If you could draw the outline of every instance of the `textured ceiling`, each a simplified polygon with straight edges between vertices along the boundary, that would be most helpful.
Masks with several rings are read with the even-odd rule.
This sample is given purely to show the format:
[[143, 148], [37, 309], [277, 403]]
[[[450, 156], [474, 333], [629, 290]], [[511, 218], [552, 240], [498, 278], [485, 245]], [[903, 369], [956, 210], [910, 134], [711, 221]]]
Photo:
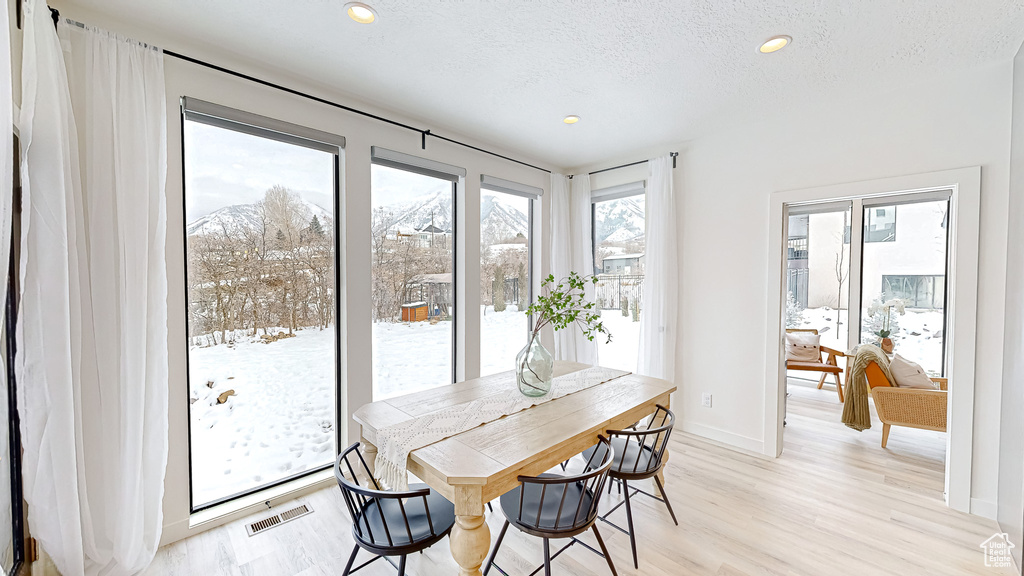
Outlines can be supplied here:
[[[189, 44], [214, 45], [238, 57], [305, 77], [421, 120], [422, 125], [439, 133], [454, 130], [564, 168], [630, 158], [630, 154], [684, 141], [722, 127], [828, 99], [848, 99], [939, 73], [1012, 58], [1024, 38], [1024, 0], [817, 1], [801, 0], [653, 0], [644, 1], [522, 0], [517, 1], [367, 0], [380, 14], [375, 25], [358, 25], [344, 14], [344, 0], [67, 0]], [[794, 42], [780, 53], [761, 55], [756, 47], [776, 33], [792, 35]], [[564, 126], [560, 118], [571, 113], [583, 117], [578, 125]]]

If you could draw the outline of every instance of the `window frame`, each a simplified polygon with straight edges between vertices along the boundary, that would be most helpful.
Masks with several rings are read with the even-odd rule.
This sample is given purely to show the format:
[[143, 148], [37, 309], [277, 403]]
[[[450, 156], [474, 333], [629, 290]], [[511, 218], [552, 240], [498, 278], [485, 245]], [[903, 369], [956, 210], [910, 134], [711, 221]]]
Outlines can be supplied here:
[[603, 261], [599, 268], [596, 260], [597, 250], [596, 208], [597, 204], [646, 194], [646, 181], [638, 181], [591, 191], [591, 234], [592, 268], [594, 274], [604, 274]]
[[[377, 146], [371, 146], [370, 165], [378, 165], [451, 182], [452, 216], [452, 234], [450, 247], [452, 255], [452, 295], [451, 318], [452, 325], [451, 362], [451, 381], [446, 384], [439, 384], [438, 387], [458, 382], [458, 353], [459, 329], [458, 308], [461, 291], [459, 285], [459, 261], [458, 257], [460, 233], [458, 223], [458, 194], [460, 186], [467, 174], [466, 169], [437, 161], [392, 150]], [[371, 399], [376, 383], [371, 380]], [[373, 194], [371, 177], [370, 195]], [[371, 374], [373, 368], [371, 358]]]
[[[342, 325], [344, 317], [342, 298], [342, 252], [343, 222], [341, 218], [342, 180], [345, 158], [345, 137], [190, 97], [184, 96], [180, 99], [180, 122], [182, 202], [182, 215], [186, 213], [188, 198], [187, 162], [185, 136], [186, 122], [194, 122], [334, 154], [333, 169], [334, 264], [334, 371], [335, 399], [334, 404], [335, 458], [344, 447], [347, 435], [347, 418], [343, 411], [343, 398], [345, 385], [342, 344], [343, 340]], [[185, 387], [189, 507], [190, 514], [194, 514], [313, 475], [333, 467], [333, 461], [300, 472], [201, 504], [196, 506], [193, 474], [191, 385], [190, 374], [191, 360], [188, 341], [190, 332], [188, 308], [191, 304], [188, 294], [188, 235], [184, 233], [187, 222], [182, 218], [182, 277], [184, 284], [184, 321], [186, 341], [185, 360]]]
[[[535, 235], [535, 213], [536, 207], [543, 194], [542, 189], [482, 174], [480, 190], [481, 200], [485, 190], [489, 192], [514, 196], [528, 199], [527, 216], [527, 301], [529, 306], [534, 302], [535, 294], [534, 288], [535, 270], [534, 243]], [[527, 315], [526, 324], [526, 337], [528, 342], [533, 322], [533, 315]], [[481, 331], [481, 373], [482, 369], [482, 329]]]

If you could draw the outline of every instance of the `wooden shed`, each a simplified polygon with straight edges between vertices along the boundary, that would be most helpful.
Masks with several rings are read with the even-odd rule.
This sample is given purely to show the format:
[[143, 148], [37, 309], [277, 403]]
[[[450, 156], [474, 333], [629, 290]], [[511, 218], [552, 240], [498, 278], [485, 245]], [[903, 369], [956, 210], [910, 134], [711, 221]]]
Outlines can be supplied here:
[[423, 321], [428, 320], [428, 306], [426, 302], [420, 301], [408, 303], [402, 305], [401, 316], [402, 321], [410, 322]]

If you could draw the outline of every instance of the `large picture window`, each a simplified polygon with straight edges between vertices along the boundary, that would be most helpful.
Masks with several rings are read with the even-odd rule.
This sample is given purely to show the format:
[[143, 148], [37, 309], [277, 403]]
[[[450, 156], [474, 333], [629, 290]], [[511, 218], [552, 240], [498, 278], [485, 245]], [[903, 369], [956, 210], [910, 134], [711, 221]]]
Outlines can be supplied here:
[[185, 247], [186, 260], [191, 488], [192, 509], [197, 510], [330, 466], [337, 451], [338, 336], [336, 288], [337, 201], [342, 139], [319, 133], [186, 98], [183, 108]]
[[501, 181], [484, 176], [482, 180], [480, 221], [481, 233], [481, 266], [480, 270], [481, 310], [481, 375], [484, 376], [513, 369], [517, 353], [526, 345], [529, 333], [529, 319], [524, 312], [532, 300], [531, 288], [533, 236], [532, 231], [534, 204], [540, 189], [531, 192], [529, 187]]
[[592, 213], [593, 220], [594, 272], [597, 276], [596, 299], [602, 321], [612, 334], [612, 343], [598, 337], [598, 357], [600, 365], [630, 371], [637, 369], [645, 257], [645, 191], [642, 181], [634, 184], [594, 191]]
[[371, 168], [371, 258], [373, 369], [373, 398], [378, 400], [454, 383], [454, 320], [457, 292], [454, 280], [455, 206], [456, 175], [437, 170], [439, 164], [374, 147], [374, 163]]

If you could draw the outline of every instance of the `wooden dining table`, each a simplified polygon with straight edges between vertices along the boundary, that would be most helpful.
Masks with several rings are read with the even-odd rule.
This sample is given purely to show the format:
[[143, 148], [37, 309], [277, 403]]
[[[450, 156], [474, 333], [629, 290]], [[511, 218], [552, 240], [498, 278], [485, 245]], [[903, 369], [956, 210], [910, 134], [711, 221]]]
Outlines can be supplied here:
[[[490, 532], [484, 518], [484, 505], [518, 485], [519, 475], [532, 476], [545, 472], [596, 443], [598, 436], [607, 430], [626, 428], [654, 412], [656, 405], [670, 407], [670, 396], [677, 388], [671, 383], [657, 378], [629, 375], [558, 398], [455, 435], [411, 452], [407, 462], [407, 470], [455, 505], [456, 523], [450, 535], [451, 553], [463, 576], [478, 576], [490, 547]], [[360, 426], [363, 449], [371, 466], [376, 456], [377, 430], [475, 399], [493, 392], [494, 378], [505, 378], [514, 387], [514, 377], [508, 373], [470, 380], [371, 403], [358, 408], [353, 417]], [[559, 361], [554, 366], [555, 377], [590, 367], [583, 364]]]

